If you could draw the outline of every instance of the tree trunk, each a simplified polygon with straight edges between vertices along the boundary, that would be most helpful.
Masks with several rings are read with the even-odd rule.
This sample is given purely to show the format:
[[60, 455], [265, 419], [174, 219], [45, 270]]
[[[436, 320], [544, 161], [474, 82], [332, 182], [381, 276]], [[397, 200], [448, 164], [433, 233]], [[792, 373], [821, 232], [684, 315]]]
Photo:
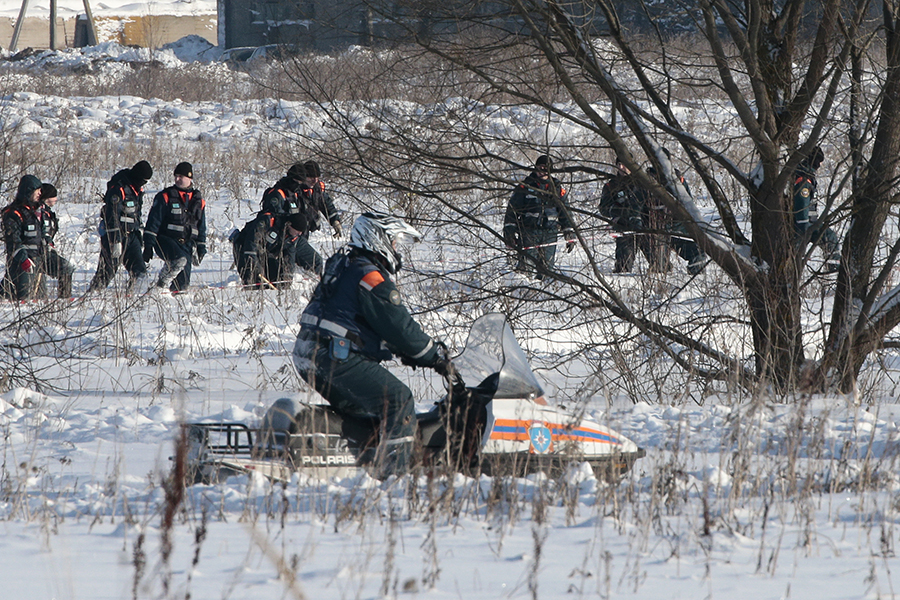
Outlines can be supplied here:
[[[861, 176], [858, 189], [854, 191], [851, 225], [843, 244], [842, 267], [838, 276], [831, 322], [823, 360], [818, 373], [817, 383], [822, 386], [837, 384], [842, 392], [849, 393], [854, 387], [866, 355], [875, 346], [871, 338], [860, 343], [857, 338], [867, 324], [868, 314], [876, 295], [880, 293], [884, 278], [872, 279], [873, 263], [891, 204], [891, 188], [897, 172], [897, 156], [900, 151], [900, 38], [897, 31], [898, 20], [895, 13], [886, 9], [896, 9], [893, 3], [885, 2], [887, 66], [883, 97], [871, 157]], [[887, 331], [891, 323], [885, 323], [881, 331]]]
[[753, 228], [753, 255], [765, 262], [767, 268], [756, 280], [746, 282], [745, 289], [750, 314], [756, 360], [756, 371], [762, 383], [772, 384], [777, 392], [789, 391], [796, 382], [800, 367], [804, 360], [802, 339], [799, 271], [792, 236], [791, 212], [787, 209], [790, 199], [781, 191], [768, 185], [758, 191], [757, 200], [751, 200]]

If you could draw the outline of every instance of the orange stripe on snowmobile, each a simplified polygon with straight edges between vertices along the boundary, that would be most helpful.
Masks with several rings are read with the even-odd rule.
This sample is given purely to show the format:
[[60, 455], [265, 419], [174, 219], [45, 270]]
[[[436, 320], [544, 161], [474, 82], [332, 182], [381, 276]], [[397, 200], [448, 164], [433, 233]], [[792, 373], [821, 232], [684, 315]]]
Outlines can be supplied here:
[[603, 431], [582, 427], [575, 427], [538, 421], [526, 420], [497, 419], [494, 423], [490, 438], [498, 440], [515, 441], [530, 441], [529, 429], [532, 427], [532, 423], [538, 423], [550, 430], [552, 441], [571, 441], [594, 442], [614, 444], [620, 443], [617, 439]]

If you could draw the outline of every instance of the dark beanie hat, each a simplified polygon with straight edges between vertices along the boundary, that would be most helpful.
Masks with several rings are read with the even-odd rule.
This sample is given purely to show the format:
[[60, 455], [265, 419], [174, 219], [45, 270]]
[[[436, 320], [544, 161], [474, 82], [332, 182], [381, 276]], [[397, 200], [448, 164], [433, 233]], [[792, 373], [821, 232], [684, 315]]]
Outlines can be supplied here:
[[291, 166], [287, 172], [287, 177], [293, 179], [298, 180], [302, 180], [305, 176], [305, 166], [301, 163], [296, 163]]
[[193, 179], [192, 165], [187, 162], [181, 162], [175, 167], [174, 171], [174, 175], [181, 175]]
[[552, 169], [553, 167], [552, 159], [547, 155], [540, 155], [535, 162], [535, 167], [539, 166], [544, 165], [546, 166], [548, 170]]
[[824, 159], [824, 153], [820, 146], [817, 145], [813, 150], [810, 155], [810, 164], [814, 169], [818, 169], [822, 163]]
[[143, 160], [135, 164], [129, 171], [130, 178], [135, 182], [147, 182], [152, 176], [153, 170], [150, 164], [147, 161]]
[[53, 184], [45, 183], [40, 186], [41, 191], [40, 198], [42, 200], [50, 198], [57, 197], [59, 193]]
[[293, 228], [299, 231], [305, 231], [307, 227], [308, 223], [306, 216], [301, 213], [296, 213], [289, 216], [288, 221]]
[[304, 163], [305, 173], [307, 177], [316, 178], [321, 177], [321, 170], [318, 163], [314, 160], [310, 160]]

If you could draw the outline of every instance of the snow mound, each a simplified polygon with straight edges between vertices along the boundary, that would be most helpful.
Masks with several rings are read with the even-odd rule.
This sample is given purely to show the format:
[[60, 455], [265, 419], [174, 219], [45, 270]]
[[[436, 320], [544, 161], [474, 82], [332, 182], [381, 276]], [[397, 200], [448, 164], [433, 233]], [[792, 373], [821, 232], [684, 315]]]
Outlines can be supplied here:
[[223, 53], [222, 49], [212, 44], [204, 38], [198, 35], [193, 34], [184, 37], [174, 42], [167, 44], [162, 47], [163, 50], [170, 50], [181, 61], [185, 63], [196, 62], [201, 62], [205, 63], [219, 60]]
[[41, 393], [25, 388], [18, 387], [11, 390], [1, 396], [3, 404], [0, 404], [0, 408], [6, 405], [21, 409], [28, 408], [46, 406], [54, 403], [53, 399]]

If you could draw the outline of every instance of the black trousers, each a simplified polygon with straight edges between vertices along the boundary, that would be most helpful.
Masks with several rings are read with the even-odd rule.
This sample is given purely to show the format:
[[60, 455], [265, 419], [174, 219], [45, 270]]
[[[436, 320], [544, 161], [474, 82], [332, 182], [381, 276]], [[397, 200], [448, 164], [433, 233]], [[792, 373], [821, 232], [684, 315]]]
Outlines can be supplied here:
[[312, 271], [321, 276], [324, 272], [324, 262], [321, 256], [309, 243], [309, 231], [299, 237], [294, 244], [294, 253], [295, 263], [302, 268]]
[[69, 298], [72, 294], [72, 280], [75, 269], [74, 265], [60, 255], [54, 247], [49, 247], [44, 254], [44, 271], [48, 278], [54, 278], [58, 280], [58, 298]]
[[101, 236], [101, 247], [98, 267], [89, 287], [89, 291], [106, 289], [118, 270], [119, 266], [124, 266], [131, 277], [130, 286], [138, 278], [146, 275], [146, 266], [142, 255], [143, 251], [142, 238], [141, 232], [136, 230], [126, 235], [123, 241], [122, 255], [117, 259], [113, 258], [110, 251], [110, 243], [107, 235]]

